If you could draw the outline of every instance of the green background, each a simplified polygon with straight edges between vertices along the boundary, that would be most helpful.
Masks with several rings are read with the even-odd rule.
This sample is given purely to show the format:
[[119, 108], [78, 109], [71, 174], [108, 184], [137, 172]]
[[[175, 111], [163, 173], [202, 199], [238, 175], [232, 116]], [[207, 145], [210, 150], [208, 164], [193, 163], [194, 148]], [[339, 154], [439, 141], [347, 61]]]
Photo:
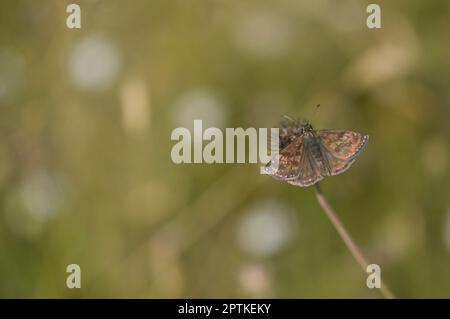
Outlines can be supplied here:
[[[82, 29], [66, 28], [68, 1], [22, 1], [4, 0], [0, 2], [0, 297], [119, 297], [156, 298], [191, 297], [380, 298], [380, 292], [366, 288], [366, 274], [358, 266], [316, 201], [313, 188], [297, 188], [259, 174], [259, 164], [174, 164], [170, 159], [172, 129], [191, 124], [194, 118], [203, 119], [206, 126], [229, 127], [270, 127], [277, 124], [282, 114], [311, 119], [315, 128], [342, 128], [369, 133], [371, 141], [349, 171], [321, 182], [322, 189], [370, 261], [381, 265], [382, 277], [398, 297], [450, 297], [449, 111], [450, 95], [450, 10], [446, 1], [380, 1], [382, 29], [368, 29], [366, 25], [368, 1], [264, 1], [188, 0], [76, 1], [81, 7]], [[81, 265], [82, 289], [66, 288], [66, 266], [73, 263]], [[322, 105], [311, 118], [316, 104]]]

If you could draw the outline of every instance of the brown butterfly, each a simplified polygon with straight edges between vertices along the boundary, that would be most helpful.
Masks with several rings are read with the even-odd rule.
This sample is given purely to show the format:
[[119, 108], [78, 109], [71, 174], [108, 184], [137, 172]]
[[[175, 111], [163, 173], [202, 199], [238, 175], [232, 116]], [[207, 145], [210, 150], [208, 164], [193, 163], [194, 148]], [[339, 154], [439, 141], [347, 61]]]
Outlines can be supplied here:
[[301, 121], [289, 119], [289, 121], [282, 124], [279, 135], [279, 153], [264, 167], [264, 173], [269, 175], [278, 180], [285, 181], [293, 185], [302, 186], [309, 186], [314, 184], [326, 177], [336, 175], [343, 172], [348, 169], [355, 160], [367, 143], [369, 136], [361, 133], [345, 130], [323, 129], [325, 130], [314, 130], [311, 124], [307, 121], [299, 122]]

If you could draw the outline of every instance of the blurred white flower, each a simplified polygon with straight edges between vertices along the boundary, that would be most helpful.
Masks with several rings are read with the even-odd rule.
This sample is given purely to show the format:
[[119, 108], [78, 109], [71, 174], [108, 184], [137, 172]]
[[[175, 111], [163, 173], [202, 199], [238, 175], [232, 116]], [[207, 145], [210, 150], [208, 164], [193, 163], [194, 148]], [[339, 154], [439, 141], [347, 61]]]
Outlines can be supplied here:
[[295, 216], [291, 210], [281, 203], [274, 201], [265, 201], [250, 209], [242, 218], [239, 225], [237, 234], [240, 247], [245, 251], [254, 255], [265, 257], [271, 256], [280, 250], [287, 242], [291, 238], [293, 231]]
[[264, 265], [256, 263], [254, 264], [247, 264], [241, 267], [238, 274], [239, 280], [240, 285], [244, 291], [258, 296], [265, 295], [269, 293], [271, 288], [271, 277], [270, 273]]
[[180, 261], [180, 254], [176, 236], [172, 233], [165, 233], [163, 232], [158, 234], [149, 244], [149, 249], [148, 253], [149, 259], [150, 272], [152, 283], [152, 291], [155, 292], [149, 296], [151, 297], [180, 298], [180, 296], [183, 292], [185, 287], [185, 277], [184, 270]]
[[0, 49], [0, 102], [12, 102], [24, 84], [25, 74], [26, 68], [24, 59], [21, 54], [13, 50], [7, 49]]
[[29, 213], [39, 220], [44, 221], [54, 215], [61, 206], [63, 199], [63, 192], [64, 194], [63, 183], [59, 177], [50, 175], [45, 172], [38, 172], [26, 179], [20, 189], [20, 193], [24, 206]]
[[80, 40], [73, 49], [69, 58], [69, 74], [75, 86], [81, 89], [100, 91], [109, 88], [114, 82], [120, 68], [120, 55], [116, 46], [106, 37], [98, 35], [92, 35]]
[[290, 49], [293, 38], [290, 26], [287, 21], [277, 14], [267, 11], [259, 11], [248, 15], [244, 15], [241, 22], [237, 24], [237, 27], [234, 32], [235, 42], [238, 49], [251, 55], [261, 58], [270, 58], [280, 56], [284, 54]]
[[375, 45], [364, 51], [351, 62], [344, 74], [344, 81], [350, 86], [355, 89], [369, 89], [397, 78], [401, 78], [413, 70], [416, 65], [420, 51], [420, 46], [413, 28], [406, 22], [402, 21], [398, 21], [396, 27], [394, 28], [395, 32], [389, 33], [379, 41], [375, 42]]
[[415, 211], [414, 208], [399, 208], [395, 209], [388, 215], [384, 221], [383, 230], [383, 236], [374, 241], [379, 243], [379, 250], [382, 250], [388, 261], [394, 261], [400, 258], [406, 254], [412, 249], [417, 247], [422, 244], [423, 236], [423, 227], [420, 212]]
[[203, 120], [203, 128], [214, 127], [223, 128], [226, 122], [226, 118], [223, 103], [213, 91], [206, 89], [198, 89], [186, 93], [177, 99], [174, 105], [175, 119], [178, 125], [188, 128], [193, 128], [193, 122], [195, 119], [199, 119]]
[[146, 83], [140, 76], [135, 75], [126, 78], [120, 88], [120, 94], [122, 113], [122, 121], [125, 129], [130, 135], [139, 136], [148, 129], [150, 118], [150, 97]]
[[67, 196], [67, 189], [66, 184], [60, 176], [50, 174], [44, 171], [38, 171], [25, 179], [19, 187], [17, 192], [11, 195], [7, 201], [5, 212], [6, 223], [13, 232], [22, 237], [31, 238], [38, 234], [47, 221], [49, 221], [58, 211], [62, 206]]

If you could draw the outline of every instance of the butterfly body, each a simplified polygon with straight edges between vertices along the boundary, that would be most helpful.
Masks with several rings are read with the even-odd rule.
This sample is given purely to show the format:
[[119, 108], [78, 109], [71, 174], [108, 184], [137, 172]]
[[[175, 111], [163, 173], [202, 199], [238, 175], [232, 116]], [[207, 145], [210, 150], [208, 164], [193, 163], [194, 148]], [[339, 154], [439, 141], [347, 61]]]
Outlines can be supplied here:
[[290, 121], [288, 124], [283, 126], [280, 131], [279, 142], [279, 154], [274, 157], [265, 167], [265, 172], [274, 178], [280, 180], [299, 186], [309, 186], [316, 183], [325, 177], [336, 175], [343, 172], [349, 168], [366, 144], [368, 140], [368, 135], [356, 132], [345, 130], [314, 130], [311, 124], [306, 121], [300, 124], [298, 121]]

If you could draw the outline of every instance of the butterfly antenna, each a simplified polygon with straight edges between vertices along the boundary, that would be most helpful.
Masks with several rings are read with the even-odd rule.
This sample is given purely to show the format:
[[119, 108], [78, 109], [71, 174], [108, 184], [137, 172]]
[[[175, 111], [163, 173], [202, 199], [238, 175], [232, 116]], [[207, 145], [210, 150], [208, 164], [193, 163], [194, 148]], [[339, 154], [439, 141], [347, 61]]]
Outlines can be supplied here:
[[319, 104], [317, 104], [312, 114], [312, 117], [313, 119], [317, 111], [321, 105]]
[[295, 120], [291, 117], [288, 115], [282, 115], [282, 118], [290, 121], [295, 122]]
[[281, 122], [282, 126], [291, 125], [297, 121], [293, 118], [287, 115], [282, 115], [282, 119]]

